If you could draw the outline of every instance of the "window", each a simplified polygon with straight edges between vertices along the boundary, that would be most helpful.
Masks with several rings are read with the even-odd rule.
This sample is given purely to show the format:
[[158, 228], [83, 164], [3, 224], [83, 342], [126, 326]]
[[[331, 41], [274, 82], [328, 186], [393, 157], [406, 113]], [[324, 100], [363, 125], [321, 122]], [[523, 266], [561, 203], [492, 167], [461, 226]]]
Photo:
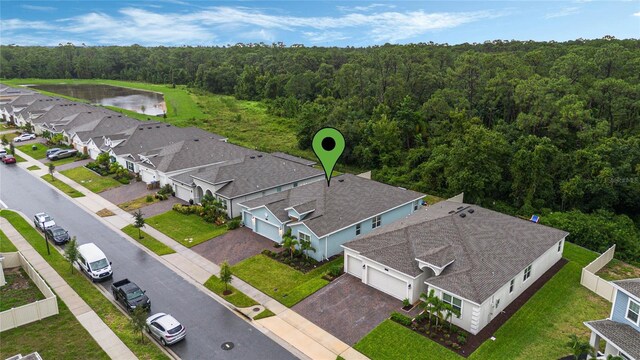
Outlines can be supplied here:
[[277, 187], [277, 192], [281, 192], [282, 191], [282, 187], [280, 186]]
[[311, 241], [310, 236], [307, 234], [300, 232], [299, 232], [298, 236], [300, 240], [300, 242], [305, 241]]
[[561, 250], [562, 245], [562, 241], [559, 241], [558, 244], [557, 251], [560, 252]]
[[293, 187], [297, 187], [298, 186], [298, 182], [294, 182], [293, 185]]
[[126, 166], [128, 170], [133, 172], [134, 170], [134, 164], [132, 162], [128, 161], [126, 161]]
[[355, 230], [356, 236], [361, 234], [361, 224], [357, 224], [355, 228]]
[[372, 229], [374, 229], [380, 226], [381, 224], [381, 216], [379, 215], [372, 219]]
[[510, 282], [509, 293], [511, 294], [513, 292], [515, 283], [515, 279], [512, 279]]
[[640, 304], [631, 299], [629, 299], [627, 310], [626, 318], [630, 321], [636, 324], [640, 323], [639, 322], [640, 316]]
[[413, 208], [414, 211], [417, 211], [418, 207], [418, 202], [415, 202]]
[[451, 295], [446, 293], [443, 293], [443, 301], [448, 304], [452, 305], [452, 307], [456, 309], [461, 313], [462, 307], [462, 300]]
[[524, 271], [523, 283], [524, 282], [531, 276], [531, 273], [532, 265], [529, 265]]

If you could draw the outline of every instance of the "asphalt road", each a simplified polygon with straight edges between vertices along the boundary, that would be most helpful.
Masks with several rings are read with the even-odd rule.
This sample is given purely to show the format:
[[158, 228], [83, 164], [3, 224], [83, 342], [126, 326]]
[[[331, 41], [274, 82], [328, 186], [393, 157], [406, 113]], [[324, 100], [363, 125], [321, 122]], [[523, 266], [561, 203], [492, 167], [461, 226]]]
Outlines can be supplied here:
[[[21, 211], [30, 218], [36, 213], [44, 211], [52, 215], [56, 222], [69, 231], [70, 235], [76, 236], [79, 243], [93, 242], [103, 250], [113, 265], [115, 281], [128, 277], [146, 291], [152, 303], [151, 313], [161, 312], [170, 313], [187, 328], [187, 339], [170, 347], [183, 359], [296, 359], [293, 355], [255, 328], [175, 273], [158, 261], [103, 224], [77, 205], [59, 194], [23, 169], [16, 166], [0, 164], [0, 199], [11, 209]], [[220, 347], [226, 342], [231, 342], [235, 344], [232, 350], [224, 350]], [[108, 288], [111, 282], [103, 284]]]

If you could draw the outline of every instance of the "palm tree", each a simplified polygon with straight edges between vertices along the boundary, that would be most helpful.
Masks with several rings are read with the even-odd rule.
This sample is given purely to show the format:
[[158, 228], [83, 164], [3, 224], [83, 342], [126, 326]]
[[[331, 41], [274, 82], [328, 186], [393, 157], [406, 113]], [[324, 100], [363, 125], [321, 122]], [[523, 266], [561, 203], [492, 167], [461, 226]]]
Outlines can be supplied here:
[[445, 313], [445, 321], [449, 321], [449, 331], [453, 330], [452, 329], [452, 323], [451, 321], [454, 314], [458, 319], [460, 316], [460, 310], [456, 308], [452, 305], [448, 303], [444, 303], [443, 306]]
[[291, 235], [290, 229], [283, 237], [283, 241], [281, 243], [282, 246], [288, 249], [289, 249], [291, 260], [293, 257], [293, 255], [295, 251], [296, 245], [300, 244], [299, 243], [296, 237]]
[[576, 334], [572, 334], [569, 336], [570, 340], [566, 343], [567, 347], [571, 348], [573, 352], [574, 359], [577, 360], [583, 355], [588, 354], [594, 355], [596, 351], [587, 341], [583, 341], [578, 338]]
[[431, 315], [432, 315], [430, 310], [432, 302], [432, 298], [435, 297], [435, 293], [434, 289], [431, 289], [429, 293], [421, 293], [420, 298], [424, 301], [419, 306], [429, 313], [428, 321], [429, 319], [429, 326], [431, 323]]
[[311, 240], [300, 239], [300, 245], [301, 249], [305, 254], [305, 256], [308, 260], [308, 251], [311, 251], [316, 252], [316, 250], [315, 248], [311, 246]]

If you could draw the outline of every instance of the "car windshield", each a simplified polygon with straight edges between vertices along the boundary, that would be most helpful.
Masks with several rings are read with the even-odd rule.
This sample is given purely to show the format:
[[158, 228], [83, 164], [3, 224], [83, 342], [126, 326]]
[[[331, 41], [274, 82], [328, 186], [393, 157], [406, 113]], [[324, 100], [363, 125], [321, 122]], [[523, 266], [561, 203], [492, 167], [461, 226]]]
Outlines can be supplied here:
[[53, 235], [56, 236], [60, 236], [65, 234], [66, 232], [64, 230], [60, 229], [57, 229], [53, 231]]
[[168, 330], [168, 333], [173, 335], [174, 334], [175, 334], [181, 331], [182, 330], [182, 326], [180, 325], [176, 326], [175, 328]]
[[128, 300], [132, 300], [137, 298], [143, 296], [144, 293], [139, 289], [136, 290], [132, 292], [127, 294], [127, 298]]
[[101, 260], [90, 263], [90, 265], [91, 269], [95, 271], [100, 270], [107, 267], [109, 265], [106, 259], [101, 259]]

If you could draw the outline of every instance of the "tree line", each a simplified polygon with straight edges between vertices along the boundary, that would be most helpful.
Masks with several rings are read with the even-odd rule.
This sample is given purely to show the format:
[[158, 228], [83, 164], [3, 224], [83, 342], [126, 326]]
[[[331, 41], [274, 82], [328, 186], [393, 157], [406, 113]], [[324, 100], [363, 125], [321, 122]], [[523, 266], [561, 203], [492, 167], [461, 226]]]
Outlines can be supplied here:
[[188, 85], [206, 91], [266, 102], [271, 114], [298, 119], [298, 147], [310, 148], [312, 135], [321, 127], [334, 126], [344, 134], [347, 144], [341, 162], [373, 169], [374, 179], [444, 197], [465, 191], [465, 200], [512, 214], [529, 216], [534, 213], [567, 215], [565, 221], [587, 221], [573, 211], [631, 226], [633, 238], [624, 259], [640, 259], [640, 234], [630, 219], [640, 222], [640, 41], [609, 38], [563, 42], [503, 41], [455, 45], [429, 43], [351, 48], [211, 47], [80, 47], [69, 44], [53, 47], [1, 46], [0, 67], [4, 78], [102, 78]]

